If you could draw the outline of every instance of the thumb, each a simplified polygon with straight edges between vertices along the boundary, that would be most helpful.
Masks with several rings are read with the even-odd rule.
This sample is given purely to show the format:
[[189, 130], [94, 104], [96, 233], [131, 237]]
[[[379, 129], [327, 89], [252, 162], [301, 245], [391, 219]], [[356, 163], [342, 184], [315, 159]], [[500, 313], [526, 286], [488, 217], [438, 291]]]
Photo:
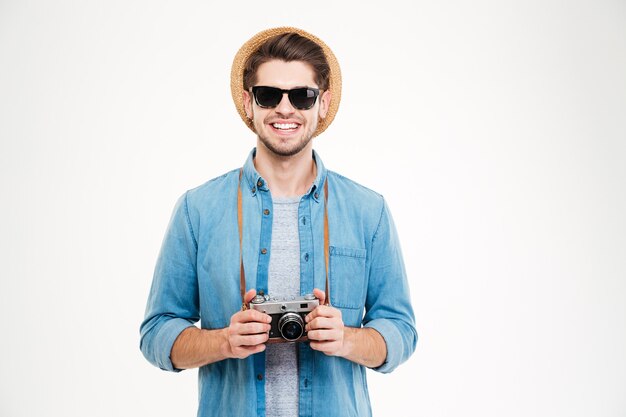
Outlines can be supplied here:
[[315, 288], [313, 291], [314, 296], [319, 300], [320, 305], [323, 305], [325, 301], [326, 297], [325, 292], [319, 289]]
[[249, 290], [245, 293], [244, 298], [245, 304], [249, 304], [252, 299], [256, 296], [256, 290], [254, 289], [250, 289], [252, 290]]

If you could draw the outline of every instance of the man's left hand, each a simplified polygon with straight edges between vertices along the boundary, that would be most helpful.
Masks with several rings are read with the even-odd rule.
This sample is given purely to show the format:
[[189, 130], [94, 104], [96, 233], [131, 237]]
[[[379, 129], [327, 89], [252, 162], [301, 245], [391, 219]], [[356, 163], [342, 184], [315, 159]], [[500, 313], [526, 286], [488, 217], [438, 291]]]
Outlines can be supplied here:
[[330, 356], [342, 356], [344, 348], [344, 333], [345, 329], [340, 310], [330, 306], [323, 305], [326, 296], [324, 291], [318, 289], [314, 289], [314, 294], [321, 304], [305, 317], [306, 324], [305, 329], [308, 333], [311, 348]]

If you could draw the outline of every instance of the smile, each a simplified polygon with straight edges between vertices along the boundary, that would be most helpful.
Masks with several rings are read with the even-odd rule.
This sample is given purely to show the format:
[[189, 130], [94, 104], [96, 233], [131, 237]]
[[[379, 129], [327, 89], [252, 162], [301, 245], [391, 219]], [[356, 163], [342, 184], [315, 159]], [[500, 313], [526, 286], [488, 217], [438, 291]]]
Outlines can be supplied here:
[[276, 129], [281, 130], [293, 130], [298, 128], [299, 126], [298, 124], [294, 123], [274, 123], [270, 124]]

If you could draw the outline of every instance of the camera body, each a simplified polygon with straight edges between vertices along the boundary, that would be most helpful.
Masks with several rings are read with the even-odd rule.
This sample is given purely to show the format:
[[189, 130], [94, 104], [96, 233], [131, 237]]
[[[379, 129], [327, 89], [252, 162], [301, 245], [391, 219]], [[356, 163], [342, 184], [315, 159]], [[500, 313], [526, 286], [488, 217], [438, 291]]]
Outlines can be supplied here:
[[286, 300], [279, 300], [275, 298], [271, 298], [267, 295], [258, 295], [251, 300], [250, 308], [267, 314], [272, 317], [268, 343], [293, 342], [299, 342], [308, 340], [305, 328], [305, 316], [319, 306], [319, 300], [312, 294], [307, 294], [301, 297], [296, 297]]

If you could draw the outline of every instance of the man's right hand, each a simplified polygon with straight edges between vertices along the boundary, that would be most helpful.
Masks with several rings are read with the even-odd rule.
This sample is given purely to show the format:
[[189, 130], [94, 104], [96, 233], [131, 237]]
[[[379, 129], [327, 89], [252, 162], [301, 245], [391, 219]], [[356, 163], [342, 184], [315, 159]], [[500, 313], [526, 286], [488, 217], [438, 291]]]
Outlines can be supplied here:
[[[174, 343], [170, 355], [173, 366], [177, 369], [195, 368], [226, 359], [233, 358], [242, 359], [265, 350], [265, 344], [269, 337], [271, 317], [264, 313], [254, 310], [236, 312], [232, 317], [228, 327], [217, 329], [200, 329], [195, 326], [191, 326], [182, 331]], [[250, 290], [245, 295], [244, 299], [247, 305], [256, 295], [256, 290]]]
[[[224, 329], [226, 339], [224, 355], [229, 358], [235, 358], [242, 359], [265, 350], [265, 344], [269, 337], [271, 317], [269, 315], [256, 310], [239, 311], [231, 317], [230, 325]], [[244, 297], [245, 303], [249, 304], [252, 299], [256, 296], [256, 290], [252, 289], [247, 292]]]

